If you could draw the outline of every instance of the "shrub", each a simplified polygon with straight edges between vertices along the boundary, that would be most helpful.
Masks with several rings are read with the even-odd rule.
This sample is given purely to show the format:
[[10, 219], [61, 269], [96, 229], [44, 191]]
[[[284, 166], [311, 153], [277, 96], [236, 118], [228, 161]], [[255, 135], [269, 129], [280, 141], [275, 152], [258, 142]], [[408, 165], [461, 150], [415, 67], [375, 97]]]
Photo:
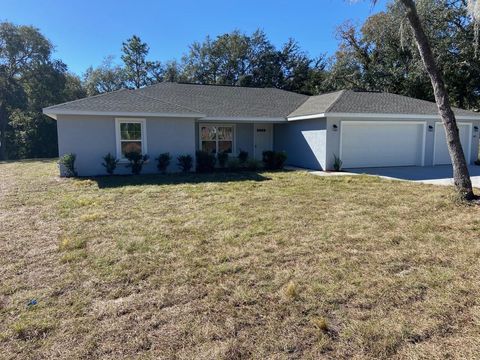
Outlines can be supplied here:
[[287, 158], [287, 154], [285, 152], [265, 151], [262, 154], [263, 163], [264, 163], [266, 169], [271, 170], [283, 169], [285, 162]]
[[214, 170], [216, 159], [215, 155], [204, 151], [196, 151], [196, 171], [200, 173], [212, 172]]
[[65, 175], [66, 177], [70, 177], [77, 176], [77, 172], [75, 168], [76, 155], [72, 153], [68, 153], [59, 158], [59, 163], [65, 170]]
[[226, 152], [222, 152], [218, 153], [217, 157], [220, 168], [225, 168], [229, 158], [229, 154]]
[[270, 170], [274, 169], [274, 151], [264, 151], [262, 154], [262, 160], [266, 169]]
[[132, 169], [132, 173], [136, 175], [140, 174], [142, 170], [144, 163], [148, 162], [149, 156], [147, 155], [143, 155], [140, 153], [133, 151], [125, 154], [125, 158], [130, 162], [126, 165]]
[[248, 152], [244, 151], [245, 150], [240, 150], [239, 154], [238, 155], [238, 159], [240, 163], [241, 164], [245, 164], [248, 159]]
[[232, 158], [228, 160], [227, 164], [227, 168], [231, 171], [235, 171], [239, 170], [241, 166], [240, 161], [238, 158]]
[[260, 169], [262, 167], [262, 163], [259, 161], [255, 159], [248, 159], [245, 164], [245, 168], [251, 171], [255, 171]]
[[274, 161], [275, 159], [275, 169], [283, 169], [286, 161], [287, 159], [287, 155], [285, 151], [280, 151], [282, 152], [275, 152]]
[[101, 164], [105, 167], [108, 174], [111, 175], [113, 174], [116, 168], [119, 161], [119, 160], [114, 157], [111, 153], [109, 153], [103, 157], [104, 162]]
[[193, 159], [191, 155], [185, 154], [187, 155], [180, 155], [177, 159], [177, 164], [184, 173], [188, 173], [191, 169], [193, 165]]
[[170, 163], [171, 159], [171, 155], [167, 152], [165, 153], [160, 154], [158, 158], [156, 158], [157, 164], [157, 168], [161, 173], [165, 173]]
[[334, 162], [333, 167], [335, 171], [341, 171], [343, 163], [341, 159], [334, 154], [333, 153], [334, 158]]
[[475, 160], [474, 164], [478, 166], [480, 165], [480, 159], [476, 159], [478, 160]]

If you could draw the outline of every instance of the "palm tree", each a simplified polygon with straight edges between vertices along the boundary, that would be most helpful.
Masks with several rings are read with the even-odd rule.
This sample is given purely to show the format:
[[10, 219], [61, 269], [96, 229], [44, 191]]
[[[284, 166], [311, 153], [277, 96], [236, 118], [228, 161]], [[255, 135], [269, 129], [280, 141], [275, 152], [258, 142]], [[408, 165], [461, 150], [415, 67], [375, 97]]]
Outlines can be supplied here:
[[[476, 199], [473, 191], [467, 163], [465, 158], [460, 140], [456, 119], [451, 107], [442, 74], [439, 70], [433, 55], [431, 47], [418, 14], [415, 2], [414, 0], [395, 0], [400, 2], [404, 7], [406, 12], [406, 16], [412, 29], [415, 40], [417, 46], [426, 70], [430, 78], [434, 92], [436, 102], [446, 133], [447, 144], [453, 167], [454, 183], [461, 199], [469, 201]], [[480, 7], [480, 0], [469, 0], [469, 11], [477, 25], [478, 11]], [[374, 4], [378, 0], [372, 0]]]

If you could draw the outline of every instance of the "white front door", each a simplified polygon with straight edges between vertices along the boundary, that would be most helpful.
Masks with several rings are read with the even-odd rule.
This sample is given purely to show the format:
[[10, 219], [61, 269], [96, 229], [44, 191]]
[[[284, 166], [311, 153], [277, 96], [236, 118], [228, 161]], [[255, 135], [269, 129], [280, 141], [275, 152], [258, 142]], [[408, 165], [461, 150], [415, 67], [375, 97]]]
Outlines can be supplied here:
[[[444, 127], [442, 123], [437, 122], [435, 128], [434, 153], [434, 165], [442, 165], [451, 164], [451, 160], [446, 140], [446, 135]], [[470, 154], [472, 125], [468, 123], [457, 123], [460, 138], [462, 147], [464, 152], [467, 163], [470, 163]]]
[[262, 160], [262, 155], [264, 151], [273, 150], [273, 124], [254, 124], [254, 158], [257, 160]]

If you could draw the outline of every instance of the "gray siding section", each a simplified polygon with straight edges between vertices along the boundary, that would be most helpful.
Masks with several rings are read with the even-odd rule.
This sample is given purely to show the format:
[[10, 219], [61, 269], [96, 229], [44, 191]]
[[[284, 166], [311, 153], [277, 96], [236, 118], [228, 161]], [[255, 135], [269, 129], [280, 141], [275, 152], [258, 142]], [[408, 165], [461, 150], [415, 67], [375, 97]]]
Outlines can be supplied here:
[[[80, 176], [106, 175], [105, 168], [101, 165], [103, 156], [109, 153], [116, 155], [115, 118], [106, 116], [58, 116], [57, 127], [59, 142], [59, 155], [61, 156], [66, 153], [73, 153], [77, 154], [76, 167], [77, 171]], [[193, 119], [181, 118], [146, 118], [147, 153], [150, 157], [150, 161], [144, 165], [143, 173], [153, 173], [157, 171], [155, 158], [161, 153], [170, 152], [172, 159], [169, 171], [177, 171], [176, 158], [181, 154], [189, 154], [194, 155], [195, 149], [195, 124]], [[116, 174], [130, 174], [130, 169], [125, 167], [126, 163], [118, 163]]]
[[327, 140], [326, 135], [326, 119], [312, 119], [310, 120], [291, 121], [286, 124], [274, 124], [274, 149], [277, 151], [286, 151], [288, 157], [287, 162], [288, 165], [320, 170], [325, 168], [325, 160]]
[[248, 124], [236, 124], [236, 150], [239, 154], [240, 150], [247, 151], [249, 155], [249, 157], [253, 157], [254, 153], [254, 142], [253, 135], [254, 137], [253, 126], [253, 122]]
[[480, 121], [475, 121], [471, 123], [473, 123], [473, 127], [472, 131], [473, 133], [472, 140], [471, 159], [472, 163], [476, 161], [479, 157], [479, 143], [480, 137], [479, 139], [480, 133]]

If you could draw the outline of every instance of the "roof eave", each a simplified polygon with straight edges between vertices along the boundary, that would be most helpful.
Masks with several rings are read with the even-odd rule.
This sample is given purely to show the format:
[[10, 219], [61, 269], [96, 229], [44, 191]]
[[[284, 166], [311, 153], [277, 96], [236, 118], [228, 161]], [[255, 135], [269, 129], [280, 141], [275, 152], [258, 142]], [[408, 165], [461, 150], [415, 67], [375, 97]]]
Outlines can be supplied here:
[[152, 112], [131, 112], [109, 111], [100, 111], [78, 110], [53, 109], [49, 108], [44, 108], [43, 111], [44, 114], [56, 120], [57, 120], [58, 115], [74, 115], [97, 116], [115, 116], [138, 117], [168, 117], [191, 118], [202, 118], [206, 116], [205, 114], [195, 113], [174, 113]]
[[288, 120], [284, 117], [226, 117], [218, 116], [214, 117], [210, 116], [206, 116], [198, 119], [199, 121], [222, 122], [251, 122], [274, 123], [280, 123], [285, 122]]
[[[344, 117], [348, 118], [352, 118], [383, 119], [410, 119], [414, 120], [423, 119], [427, 120], [428, 119], [437, 120], [441, 119], [440, 115], [413, 114], [385, 113], [338, 113], [332, 112], [330, 113], [322, 113], [303, 115], [287, 117], [288, 121], [292, 121], [303, 120], [328, 117], [335, 118], [340, 118]], [[455, 115], [456, 119], [463, 120], [480, 120], [480, 113], [478, 116], [472, 115]]]

